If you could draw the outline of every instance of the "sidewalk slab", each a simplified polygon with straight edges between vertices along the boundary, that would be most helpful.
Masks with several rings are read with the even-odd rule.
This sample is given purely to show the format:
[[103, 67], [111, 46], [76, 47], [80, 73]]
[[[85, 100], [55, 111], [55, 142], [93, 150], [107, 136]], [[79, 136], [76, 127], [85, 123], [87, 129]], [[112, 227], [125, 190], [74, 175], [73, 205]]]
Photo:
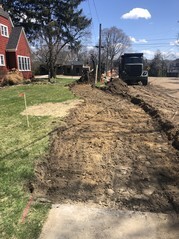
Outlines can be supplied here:
[[179, 239], [179, 217], [175, 214], [172, 215], [151, 213], [145, 212], [123, 211], [116, 210], [96, 207], [93, 205], [79, 205], [64, 204], [60, 205], [53, 205], [51, 209], [47, 220], [43, 227], [42, 232], [39, 239]]

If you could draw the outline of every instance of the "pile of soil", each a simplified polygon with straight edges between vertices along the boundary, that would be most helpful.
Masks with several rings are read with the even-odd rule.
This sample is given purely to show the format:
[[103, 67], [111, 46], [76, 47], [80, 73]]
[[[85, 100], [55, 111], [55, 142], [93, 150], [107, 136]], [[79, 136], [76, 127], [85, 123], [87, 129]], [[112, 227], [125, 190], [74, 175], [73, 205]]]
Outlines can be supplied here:
[[113, 79], [109, 82], [106, 84], [106, 89], [113, 94], [125, 94], [127, 93], [129, 89], [126, 83], [119, 78], [114, 78], [116, 79]]

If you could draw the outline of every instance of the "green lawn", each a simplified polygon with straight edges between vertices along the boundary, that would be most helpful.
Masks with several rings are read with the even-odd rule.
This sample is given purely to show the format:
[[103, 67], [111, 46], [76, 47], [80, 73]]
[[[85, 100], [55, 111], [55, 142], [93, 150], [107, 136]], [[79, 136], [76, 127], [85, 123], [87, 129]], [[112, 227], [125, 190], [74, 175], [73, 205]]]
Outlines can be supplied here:
[[56, 125], [60, 124], [60, 119], [54, 119], [51, 117], [39, 117], [29, 116], [30, 126], [28, 129], [27, 124], [26, 117], [20, 114], [24, 109], [24, 101], [23, 97], [19, 97], [19, 93], [25, 92], [28, 106], [48, 102], [62, 102], [70, 99], [74, 99], [74, 96], [65, 85], [73, 81], [73, 79], [57, 79], [56, 84], [34, 84], [19, 86], [7, 87], [0, 90], [0, 238], [7, 239], [7, 238], [20, 239], [34, 239], [38, 238], [42, 226], [47, 214], [50, 205], [46, 204], [40, 204], [33, 201], [24, 223], [21, 223], [22, 214], [24, 209], [29, 201], [30, 193], [25, 186], [27, 182], [34, 179], [34, 167], [35, 161], [43, 156], [48, 149], [48, 134]]

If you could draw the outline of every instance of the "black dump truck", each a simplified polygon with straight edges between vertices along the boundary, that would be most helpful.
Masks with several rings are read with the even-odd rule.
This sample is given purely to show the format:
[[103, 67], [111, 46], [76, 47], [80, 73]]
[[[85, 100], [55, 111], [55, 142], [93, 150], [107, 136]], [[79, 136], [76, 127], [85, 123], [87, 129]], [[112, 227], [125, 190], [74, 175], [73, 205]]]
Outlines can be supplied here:
[[136, 84], [140, 82], [144, 85], [147, 85], [148, 83], [148, 71], [144, 70], [143, 69], [143, 53], [126, 53], [121, 56], [119, 67], [119, 77], [125, 82], [129, 85], [134, 84]]

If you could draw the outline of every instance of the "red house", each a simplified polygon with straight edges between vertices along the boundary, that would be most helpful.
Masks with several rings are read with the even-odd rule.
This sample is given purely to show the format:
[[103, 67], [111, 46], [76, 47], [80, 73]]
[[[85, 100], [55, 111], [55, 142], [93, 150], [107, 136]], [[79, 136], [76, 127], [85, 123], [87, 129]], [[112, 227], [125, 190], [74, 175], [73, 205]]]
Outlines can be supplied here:
[[14, 26], [8, 13], [4, 11], [1, 4], [0, 5], [0, 70], [4, 71], [9, 70], [13, 68], [17, 69], [22, 72], [23, 76], [27, 79], [32, 77], [31, 64], [31, 52], [27, 38], [23, 28], [21, 27], [14, 27]]

